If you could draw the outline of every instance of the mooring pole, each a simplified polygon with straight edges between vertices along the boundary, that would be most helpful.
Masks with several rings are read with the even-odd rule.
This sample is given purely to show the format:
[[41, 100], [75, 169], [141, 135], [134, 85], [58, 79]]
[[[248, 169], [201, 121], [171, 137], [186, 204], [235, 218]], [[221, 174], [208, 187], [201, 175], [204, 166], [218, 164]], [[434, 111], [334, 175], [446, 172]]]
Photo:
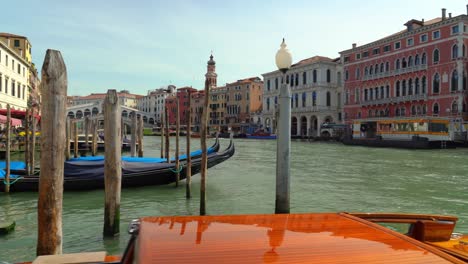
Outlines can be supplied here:
[[92, 149], [91, 147], [92, 156], [96, 156], [97, 150], [97, 137], [98, 137], [97, 133], [97, 129], [98, 119], [96, 118], [92, 120]]
[[179, 140], [180, 126], [179, 107], [179, 99], [177, 93], [176, 96], [176, 142], [175, 159], [176, 179], [176, 187], [178, 187], [180, 178], [179, 161]]
[[87, 153], [89, 149], [89, 127], [90, 123], [89, 116], [86, 116], [84, 122], [85, 145], [85, 148], [84, 153]]
[[190, 156], [191, 150], [191, 94], [188, 90], [188, 98], [187, 117], [186, 122], [187, 126], [186, 145], [187, 164], [186, 167], [186, 197], [187, 199], [191, 198], [191, 154]]
[[69, 117], [67, 117], [66, 124], [66, 153], [65, 151], [66, 156], [66, 160], [69, 160], [71, 156], [71, 148], [70, 144], [71, 134], [71, 121]]
[[6, 150], [5, 161], [6, 165], [5, 170], [6, 175], [5, 176], [5, 193], [9, 193], [10, 189], [10, 156], [11, 136], [11, 113], [10, 106], [11, 105], [7, 104], [7, 112], [6, 133]]
[[104, 227], [103, 233], [105, 237], [114, 236], [119, 234], [120, 218], [121, 183], [121, 136], [120, 107], [118, 95], [116, 90], [108, 90], [104, 103], [104, 121], [105, 143], [105, 159], [104, 163], [105, 167], [104, 175], [105, 179], [105, 204]]
[[37, 255], [53, 255], [62, 253], [62, 212], [64, 175], [65, 127], [67, 96], [67, 76], [66, 67], [60, 52], [55, 50], [47, 50], [42, 70], [41, 92], [42, 96], [41, 113], [42, 117], [41, 136], [41, 156], [40, 167], [38, 209], [38, 228]]
[[143, 130], [144, 132], [143, 120], [141, 116], [138, 119], [138, 130], [137, 128], [138, 134], [138, 157], [143, 157]]
[[25, 112], [25, 153], [25, 170], [28, 175], [30, 171], [29, 169], [30, 163], [29, 156], [30, 158], [29, 149], [30, 137], [29, 133], [30, 133], [29, 125], [30, 119], [29, 120], [30, 116], [29, 108], [27, 108]]
[[208, 77], [205, 81], [205, 98], [203, 108], [201, 123], [201, 148], [202, 152], [201, 169], [201, 175], [200, 198], [200, 215], [206, 215], [206, 189], [207, 167], [207, 148], [206, 144], [207, 130], [208, 112], [209, 98], [209, 81]]
[[32, 120], [31, 118], [32, 124], [32, 135], [30, 143], [31, 143], [30, 152], [30, 156], [29, 160], [30, 164], [29, 169], [29, 174], [34, 174], [35, 166], [35, 159], [36, 139], [36, 131], [37, 121], [35, 117], [35, 112], [33, 108], [32, 113]]
[[136, 143], [137, 125], [137, 116], [136, 112], [133, 112], [132, 118], [131, 121], [132, 121], [131, 126], [131, 157], [135, 157], [136, 153]]
[[73, 123], [74, 135], [74, 158], [77, 158], [78, 156], [78, 127], [77, 122], [79, 121], [75, 120]]
[[164, 158], [164, 126], [164, 111], [162, 111], [160, 121], [160, 130], [161, 134], [160, 137], [160, 153], [161, 153], [160, 157], [163, 158]]
[[165, 123], [166, 127], [165, 132], [165, 143], [166, 159], [169, 164], [170, 162], [170, 151], [169, 153], [170, 147], [170, 139], [169, 124], [169, 120], [168, 109], [166, 105], [165, 107]]

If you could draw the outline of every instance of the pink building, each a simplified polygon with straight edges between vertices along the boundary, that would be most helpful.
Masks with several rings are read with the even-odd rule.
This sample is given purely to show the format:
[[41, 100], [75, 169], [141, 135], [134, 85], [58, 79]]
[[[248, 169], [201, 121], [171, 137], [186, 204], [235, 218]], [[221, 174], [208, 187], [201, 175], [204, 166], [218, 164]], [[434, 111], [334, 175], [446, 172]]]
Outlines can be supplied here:
[[405, 23], [406, 29], [376, 41], [359, 46], [353, 44], [351, 49], [340, 52], [344, 67], [345, 119], [346, 123], [351, 124], [355, 119], [385, 118], [439, 117], [468, 119], [466, 104], [467, 102], [466, 85], [467, 65], [466, 47], [468, 43], [468, 35], [467, 30], [468, 18], [466, 14], [453, 17], [443, 9], [441, 17], [426, 21], [411, 19]]
[[168, 112], [169, 124], [172, 125], [176, 125], [176, 108], [177, 110], [176, 95], [179, 100], [179, 113], [180, 123], [181, 125], [185, 125], [187, 121], [186, 117], [188, 108], [188, 98], [189, 94], [197, 92], [197, 89], [195, 89], [191, 87], [181, 87], [183, 88], [178, 88], [176, 94], [172, 96], [167, 97], [165, 100], [165, 104], [168, 108]]

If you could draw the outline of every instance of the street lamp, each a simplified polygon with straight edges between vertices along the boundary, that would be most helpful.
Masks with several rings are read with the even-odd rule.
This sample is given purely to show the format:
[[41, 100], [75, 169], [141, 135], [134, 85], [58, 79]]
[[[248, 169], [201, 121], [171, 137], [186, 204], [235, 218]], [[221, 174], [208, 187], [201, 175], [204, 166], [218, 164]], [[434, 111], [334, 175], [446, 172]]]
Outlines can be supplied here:
[[277, 143], [276, 187], [275, 213], [290, 213], [290, 190], [290, 149], [291, 125], [290, 121], [291, 117], [291, 93], [285, 79], [286, 72], [288, 71], [292, 63], [292, 56], [287, 48], [283, 37], [283, 40], [281, 46], [276, 55], [276, 64], [278, 68], [283, 74], [283, 81], [280, 88], [279, 101], [279, 111]]

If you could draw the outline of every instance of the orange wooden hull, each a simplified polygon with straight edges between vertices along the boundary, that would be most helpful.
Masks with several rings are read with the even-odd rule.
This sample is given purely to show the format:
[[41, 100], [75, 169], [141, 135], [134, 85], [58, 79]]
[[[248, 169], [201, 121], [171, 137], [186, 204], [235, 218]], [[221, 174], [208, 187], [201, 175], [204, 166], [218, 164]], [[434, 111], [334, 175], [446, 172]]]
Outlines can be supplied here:
[[123, 263], [264, 263], [270, 262], [287, 263], [463, 263], [463, 262], [429, 245], [348, 213], [326, 213], [324, 214], [294, 214], [260, 215], [203, 216], [147, 217], [140, 219], [139, 232], [128, 254], [124, 256]]

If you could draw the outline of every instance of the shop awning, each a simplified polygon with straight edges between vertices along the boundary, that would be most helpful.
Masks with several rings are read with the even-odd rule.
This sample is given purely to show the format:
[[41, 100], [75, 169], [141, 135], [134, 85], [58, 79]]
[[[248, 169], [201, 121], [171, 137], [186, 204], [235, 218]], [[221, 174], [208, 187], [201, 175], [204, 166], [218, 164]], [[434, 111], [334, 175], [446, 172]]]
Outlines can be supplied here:
[[[11, 125], [14, 126], [21, 126], [22, 124], [22, 120], [14, 118], [11, 118]], [[5, 124], [7, 121], [7, 116], [1, 115], [0, 116], [0, 123]]]

